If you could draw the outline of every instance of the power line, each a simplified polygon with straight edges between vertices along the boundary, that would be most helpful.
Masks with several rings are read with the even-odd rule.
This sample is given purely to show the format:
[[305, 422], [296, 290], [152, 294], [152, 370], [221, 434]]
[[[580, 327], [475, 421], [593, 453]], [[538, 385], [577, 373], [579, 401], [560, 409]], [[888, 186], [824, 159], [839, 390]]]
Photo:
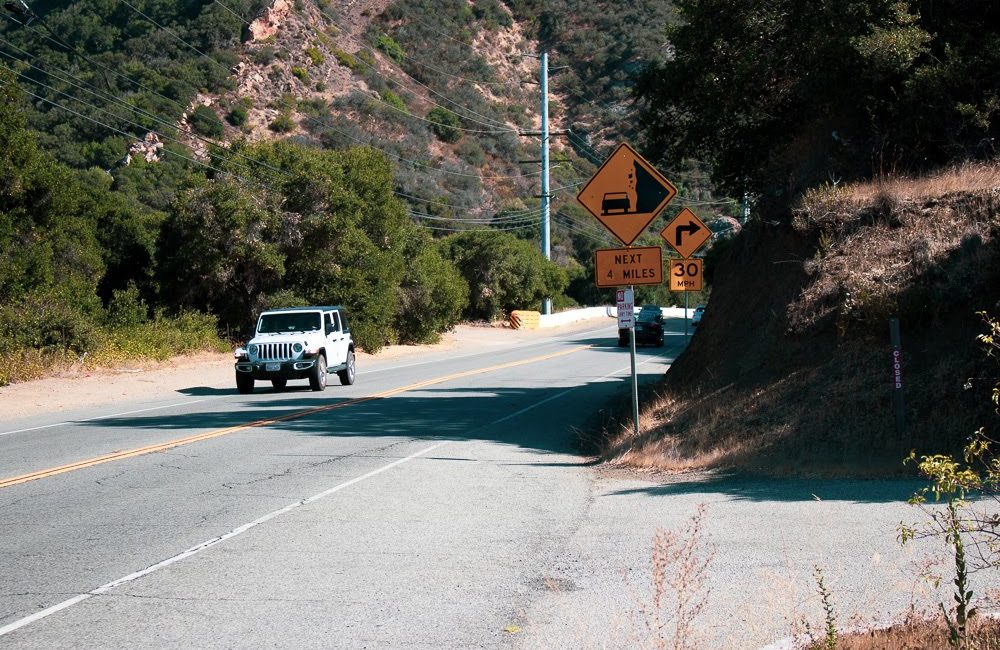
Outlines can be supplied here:
[[[220, 149], [225, 150], [240, 158], [274, 171], [292, 176], [287, 172], [269, 164], [228, 148], [223, 145], [202, 136], [189, 129], [183, 129], [177, 124], [163, 119], [110, 93], [106, 93], [98, 89], [93, 85], [66, 71], [56, 66], [51, 66], [56, 70], [66, 76], [60, 76], [33, 64], [26, 60], [20, 59], [0, 50], [0, 54], [14, 60], [25, 64], [45, 75], [53, 77], [91, 95], [123, 107], [150, 119], [168, 128], [176, 130], [188, 136]], [[6, 39], [0, 37], [0, 41], [20, 52], [30, 57], [30, 53], [15, 45]], [[161, 133], [132, 121], [133, 124], [158, 135]], [[105, 114], [121, 119], [120, 116], [104, 111]], [[30, 77], [24, 76], [24, 78], [35, 83], [40, 83]], [[46, 87], [57, 92], [61, 92], [53, 88]], [[85, 89], [81, 84], [91, 87]], [[72, 79], [80, 83], [68, 80]]]
[[[404, 55], [404, 58], [408, 59], [446, 76], [479, 85], [504, 86], [511, 86], [524, 84], [521, 80], [509, 81], [492, 81], [478, 80], [451, 74], [428, 65], [423, 60], [415, 58], [409, 55]], [[425, 22], [414, 16], [408, 16], [411, 21], [422, 25], [433, 32], [465, 47], [475, 54], [480, 54], [472, 46], [449, 35], [437, 29]], [[403, 26], [404, 31], [406, 26]]]
[[472, 228], [453, 228], [425, 225], [418, 220], [416, 224], [429, 230], [448, 232], [484, 232], [513, 231], [536, 227], [534, 223], [518, 226], [512, 226], [492, 228], [482, 228], [478, 229]]
[[[428, 91], [444, 99], [451, 104], [487, 121], [478, 120], [431, 101], [432, 105], [449, 110], [467, 121], [491, 127], [490, 131], [456, 127], [414, 114], [390, 103], [379, 97], [373, 99], [396, 111], [424, 122], [448, 128], [452, 128], [471, 133], [496, 135], [516, 131], [503, 122], [494, 120], [450, 99], [427, 86], [401, 69], [403, 74]], [[358, 44], [360, 48], [372, 53], [376, 51], [362, 41], [354, 37], [337, 22], [335, 18], [318, 8], [319, 13], [325, 17], [333, 24], [349, 39]], [[360, 61], [370, 68], [375, 74], [392, 83], [400, 83], [385, 76], [372, 64], [362, 58]], [[216, 4], [228, 9], [220, 0], [214, 0]], [[314, 32], [318, 32], [317, 28], [312, 28]]]
[[[399, 155], [381, 148], [373, 146], [370, 142], [364, 142], [352, 135], [343, 132], [326, 122], [306, 114], [308, 120], [321, 125], [334, 131], [356, 143], [376, 149], [392, 157], [415, 166], [435, 170], [442, 173], [464, 177], [487, 179], [503, 179], [524, 178], [537, 176], [538, 173], [511, 175], [493, 175], [469, 174], [431, 167], [422, 163], [405, 158]], [[225, 66], [210, 57], [199, 49], [143, 13], [135, 10], [144, 18], [153, 25], [168, 32], [191, 49], [219, 67], [225, 69]], [[281, 103], [287, 108], [294, 109], [295, 107], [282, 99]], [[134, 8], [127, 0], [119, 0], [128, 6]]]
[[[21, 92], [53, 106], [94, 123], [118, 134], [128, 137], [135, 137], [134, 135], [98, 120], [59, 103], [21, 88]], [[206, 168], [221, 174], [227, 174], [237, 179], [251, 185], [251, 181], [236, 174], [219, 169], [213, 166], [198, 160], [173, 151], [165, 147], [164, 152], [187, 161]], [[257, 181], [258, 184], [273, 190], [265, 184]], [[82, 101], [77, 98], [76, 101]], [[82, 102], [89, 106], [86, 102]], [[23, 76], [19, 73], [16, 74]]]
[[420, 218], [435, 221], [443, 221], [459, 223], [480, 223], [484, 224], [505, 223], [536, 223], [537, 214], [511, 215], [503, 215], [491, 218], [472, 218], [450, 217], [421, 213], [410, 210], [410, 214]]

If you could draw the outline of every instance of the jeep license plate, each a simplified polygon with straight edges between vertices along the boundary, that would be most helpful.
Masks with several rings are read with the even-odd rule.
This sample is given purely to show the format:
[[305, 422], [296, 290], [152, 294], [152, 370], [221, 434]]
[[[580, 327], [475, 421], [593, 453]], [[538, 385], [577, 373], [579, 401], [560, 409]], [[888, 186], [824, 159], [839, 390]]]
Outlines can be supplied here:
[[275, 372], [280, 371], [281, 367], [281, 363], [267, 363], [265, 366], [265, 370], [269, 372]]

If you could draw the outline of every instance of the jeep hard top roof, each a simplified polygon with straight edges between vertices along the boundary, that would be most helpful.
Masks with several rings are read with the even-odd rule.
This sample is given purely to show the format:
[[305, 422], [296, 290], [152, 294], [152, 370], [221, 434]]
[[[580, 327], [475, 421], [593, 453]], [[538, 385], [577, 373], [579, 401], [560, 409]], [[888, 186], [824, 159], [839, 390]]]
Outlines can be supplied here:
[[268, 309], [260, 313], [263, 313], [305, 311], [327, 311], [334, 310], [345, 311], [344, 307], [337, 305], [339, 306], [310, 306], [292, 307]]

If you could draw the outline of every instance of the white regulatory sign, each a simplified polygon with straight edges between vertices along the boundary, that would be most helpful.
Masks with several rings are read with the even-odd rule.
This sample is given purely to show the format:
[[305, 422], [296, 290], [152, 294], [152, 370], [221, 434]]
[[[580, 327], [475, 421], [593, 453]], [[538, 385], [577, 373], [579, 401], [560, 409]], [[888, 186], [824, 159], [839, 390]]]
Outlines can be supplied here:
[[630, 329], [634, 328], [634, 294], [632, 289], [618, 289], [616, 294], [618, 325], [619, 329]]

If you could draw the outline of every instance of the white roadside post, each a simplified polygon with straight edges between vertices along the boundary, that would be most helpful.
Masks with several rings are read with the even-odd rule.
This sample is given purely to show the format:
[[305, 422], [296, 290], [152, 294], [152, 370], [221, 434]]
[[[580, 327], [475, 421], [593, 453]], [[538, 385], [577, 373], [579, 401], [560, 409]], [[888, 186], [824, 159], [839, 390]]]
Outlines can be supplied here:
[[618, 325], [619, 329], [629, 329], [632, 394], [632, 400], [635, 436], [639, 436], [639, 415], [636, 358], [635, 324], [634, 305], [634, 288], [630, 286], [629, 289], [616, 290]]

